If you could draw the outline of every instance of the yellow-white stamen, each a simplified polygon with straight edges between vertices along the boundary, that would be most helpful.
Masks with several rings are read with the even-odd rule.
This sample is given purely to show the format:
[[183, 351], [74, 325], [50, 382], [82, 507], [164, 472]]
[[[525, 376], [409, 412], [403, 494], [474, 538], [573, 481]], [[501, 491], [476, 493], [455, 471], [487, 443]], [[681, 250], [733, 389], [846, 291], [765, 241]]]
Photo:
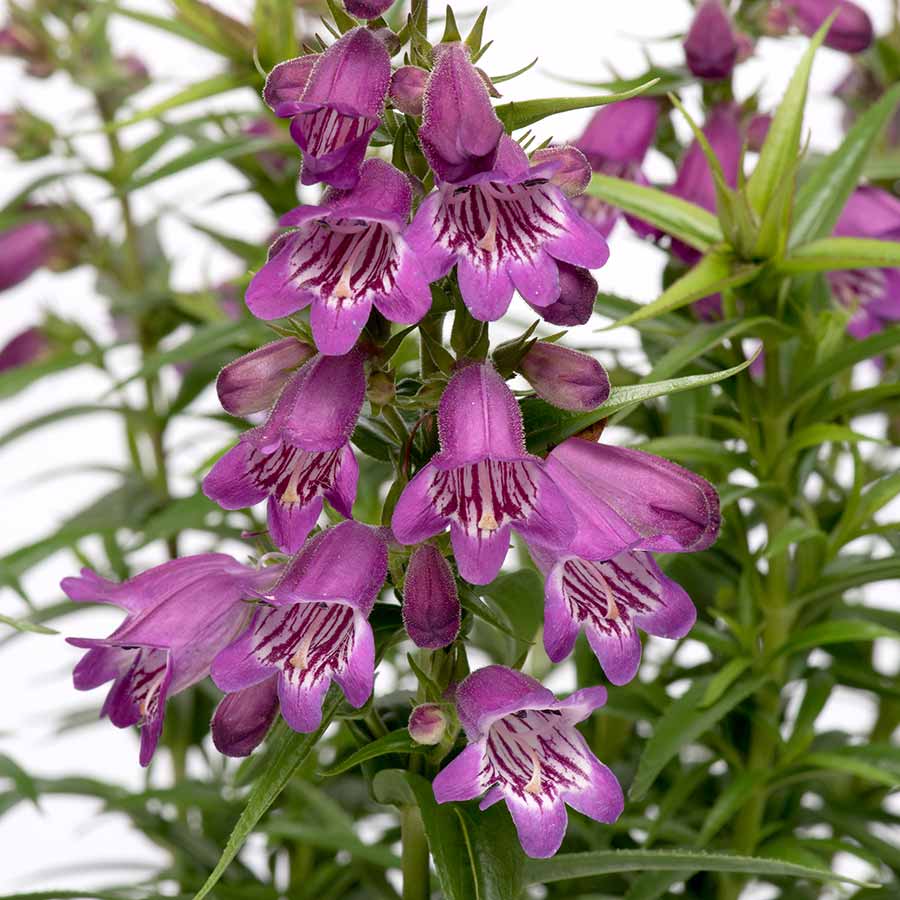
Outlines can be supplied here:
[[541, 792], [541, 765], [540, 760], [535, 750], [530, 747], [525, 747], [531, 759], [533, 766], [531, 777], [524, 789], [527, 793], [538, 794]]
[[496, 530], [499, 526], [492, 510], [485, 510], [479, 520], [478, 527], [483, 530], [492, 531]]
[[310, 629], [302, 639], [297, 649], [290, 658], [289, 662], [293, 667], [301, 670], [307, 668], [307, 656], [314, 637], [314, 632]]
[[493, 253], [496, 249], [498, 217], [497, 203], [493, 198], [486, 194], [483, 195], [489, 209], [489, 222], [488, 227], [484, 235], [478, 243], [477, 246], [489, 253]]

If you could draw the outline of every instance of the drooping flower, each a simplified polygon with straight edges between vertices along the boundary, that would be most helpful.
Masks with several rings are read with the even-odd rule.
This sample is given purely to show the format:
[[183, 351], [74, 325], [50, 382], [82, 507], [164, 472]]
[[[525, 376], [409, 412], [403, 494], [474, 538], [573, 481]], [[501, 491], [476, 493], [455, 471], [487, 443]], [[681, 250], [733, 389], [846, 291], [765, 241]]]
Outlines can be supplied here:
[[[584, 153], [594, 172], [640, 182], [646, 181], [640, 168], [656, 132], [659, 116], [659, 102], [653, 98], [637, 97], [602, 107], [595, 112], [583, 134], [573, 144]], [[620, 211], [599, 198], [585, 194], [574, 199], [573, 204], [604, 236], [608, 236], [621, 215]]]
[[348, 441], [360, 411], [366, 391], [363, 357], [357, 350], [343, 357], [316, 357], [305, 364], [284, 387], [266, 423], [243, 434], [238, 443], [217, 462], [203, 481], [203, 492], [225, 509], [244, 509], [268, 498], [268, 527], [273, 542], [285, 552], [296, 553], [319, 518], [325, 497], [343, 516], [350, 517], [360, 471]]
[[730, 16], [721, 0], [702, 0], [696, 11], [690, 28], [684, 42], [685, 57], [690, 71], [699, 78], [715, 80], [728, 78], [732, 72], [737, 59], [739, 46], [737, 36]]
[[538, 307], [532, 306], [533, 310], [544, 320], [552, 324], [569, 327], [585, 324], [591, 317], [598, 291], [597, 281], [586, 269], [558, 261], [560, 288], [560, 296], [556, 301], [548, 306]]
[[784, 6], [794, 24], [805, 34], [811, 36], [825, 23], [826, 19], [836, 11], [838, 13], [827, 34], [824, 43], [834, 49], [849, 53], [859, 53], [869, 48], [874, 40], [874, 28], [868, 13], [860, 6], [849, 0], [784, 0]]
[[0, 349], [0, 372], [6, 371], [37, 362], [46, 357], [51, 351], [51, 344], [45, 332], [40, 327], [31, 327], [16, 335]]
[[659, 637], [680, 638], [688, 633], [696, 620], [696, 611], [689, 597], [680, 585], [665, 576], [650, 553], [635, 551], [624, 552], [609, 560], [592, 560], [569, 554], [558, 555], [532, 546], [532, 556], [546, 578], [545, 592], [544, 647], [551, 661], [560, 662], [572, 652], [579, 630], [583, 628], [589, 643], [609, 680], [616, 685], [626, 684], [635, 676], [641, 659], [641, 644], [637, 628]]
[[290, 100], [292, 86], [301, 84], [308, 65], [305, 56], [275, 68], [267, 84], [265, 98], [279, 116], [291, 118], [290, 135], [303, 152], [302, 183], [308, 185], [323, 182], [336, 188], [347, 189], [356, 184], [369, 140], [379, 123], [390, 80], [390, 58], [384, 44], [365, 27], [350, 30], [315, 60], [299, 98]]
[[22, 282], [49, 260], [56, 232], [46, 221], [32, 220], [0, 232], [0, 291], [6, 290]]
[[217, 706], [211, 721], [211, 733], [214, 745], [224, 755], [232, 757], [247, 757], [261, 743], [279, 711], [277, 681], [274, 676], [266, 680], [226, 695]]
[[436, 547], [425, 543], [414, 551], [407, 569], [404, 585], [402, 612], [404, 626], [410, 638], [417, 647], [432, 649], [446, 647], [454, 641], [460, 629], [461, 608], [454, 578], [447, 561]]
[[118, 728], [141, 724], [140, 764], [148, 766], [161, 734], [166, 700], [208, 676], [213, 658], [235, 637], [249, 617], [250, 607], [242, 601], [268, 589], [280, 574], [280, 566], [257, 570], [244, 566], [226, 554], [212, 553], [172, 560], [119, 584], [109, 581], [84, 568], [79, 577], [64, 578], [60, 587], [74, 601], [106, 602], [127, 610], [125, 621], [106, 639], [70, 638], [67, 642], [88, 651], [75, 668], [73, 677], [76, 690], [87, 690], [114, 681], [101, 712]]
[[280, 224], [297, 229], [279, 237], [270, 249], [269, 259], [252, 280], [245, 299], [252, 314], [264, 319], [281, 318], [311, 305], [310, 322], [317, 346], [323, 354], [343, 355], [354, 345], [367, 321], [373, 305], [389, 320], [407, 324], [418, 322], [431, 306], [429, 282], [418, 259], [402, 234], [409, 213], [412, 193], [408, 178], [386, 162], [372, 158], [362, 165], [358, 184], [350, 191], [328, 191], [321, 205], [299, 207], [283, 217]]
[[216, 388], [220, 402], [225, 411], [235, 416], [244, 416], [270, 409], [281, 391], [296, 370], [315, 355], [315, 348], [293, 337], [287, 337], [267, 344], [227, 364], [220, 372], [216, 382]]
[[[556, 148], [540, 152], [531, 165], [522, 148], [509, 137], [503, 137], [495, 168], [476, 183], [461, 187], [444, 183], [423, 202], [406, 234], [407, 241], [420, 260], [430, 282], [446, 276], [455, 264], [462, 297], [474, 317], [480, 321], [494, 321], [504, 314], [516, 289], [532, 307], [547, 308], [561, 298], [559, 263], [588, 268], [600, 268], [608, 259], [608, 248], [603, 236], [583, 219], [554, 180], [561, 175], [565, 188], [580, 181], [572, 177], [571, 164], [576, 152], [573, 148]], [[587, 176], [587, 163], [581, 156], [583, 171]]]
[[441, 398], [438, 421], [441, 450], [405, 487], [393, 512], [392, 527], [396, 539], [406, 545], [419, 543], [450, 526], [451, 541], [461, 577], [477, 585], [492, 582], [501, 568], [509, 546], [511, 528], [539, 544], [562, 548], [572, 539], [575, 523], [559, 490], [546, 473], [542, 460], [525, 452], [521, 414], [512, 393], [491, 365], [471, 364], [454, 375]]
[[[855, 312], [848, 326], [848, 332], [859, 340], [900, 321], [900, 270], [895, 268], [838, 270], [829, 272], [828, 279], [835, 295], [844, 304]], [[900, 200], [882, 189], [865, 186], [856, 189], [847, 202], [834, 230], [835, 236], [864, 238], [900, 241]]]
[[470, 744], [436, 776], [432, 785], [437, 803], [469, 800], [488, 792], [479, 805], [482, 810], [503, 799], [513, 819], [522, 847], [530, 857], [551, 857], [561, 846], [567, 826], [566, 805], [600, 822], [614, 823], [624, 808], [623, 792], [613, 773], [599, 761], [575, 726], [606, 702], [606, 690], [601, 687], [583, 688], [562, 701], [536, 680], [520, 672], [495, 664], [472, 673], [457, 689], [457, 710]]
[[373, 19], [383, 15], [393, 4], [395, 0], [345, 0], [345, 5], [348, 12], [352, 15], [358, 18], [369, 19]]
[[559, 408], [572, 411], [590, 411], [601, 405], [608, 398], [610, 391], [609, 377], [601, 364], [588, 354], [573, 350], [557, 344], [538, 340], [529, 349], [519, 364], [519, 370], [541, 398]]
[[282, 714], [291, 729], [306, 733], [315, 731], [321, 723], [323, 698], [332, 680], [337, 681], [349, 703], [359, 709], [371, 695], [374, 679], [375, 640], [367, 619], [387, 573], [387, 547], [381, 535], [374, 529], [350, 520], [320, 533], [307, 542], [264, 603], [258, 604], [249, 627], [236, 641], [218, 655], [212, 665], [212, 677], [219, 688], [227, 692], [242, 691], [276, 675], [278, 697]]
[[421, 116], [423, 112], [424, 95], [429, 73], [416, 66], [406, 65], [397, 69], [392, 76], [390, 88], [390, 98], [395, 107], [405, 114], [415, 116]]
[[408, 722], [408, 729], [410, 736], [416, 743], [429, 746], [434, 746], [440, 743], [447, 729], [447, 717], [441, 708], [435, 704], [423, 704], [413, 709]]
[[459, 185], [468, 183], [493, 171], [504, 129], [491, 104], [487, 87], [482, 77], [470, 61], [468, 46], [459, 42], [439, 44], [435, 49], [435, 64], [426, 86], [423, 104], [423, 119], [419, 134], [422, 150], [429, 165], [439, 181]]

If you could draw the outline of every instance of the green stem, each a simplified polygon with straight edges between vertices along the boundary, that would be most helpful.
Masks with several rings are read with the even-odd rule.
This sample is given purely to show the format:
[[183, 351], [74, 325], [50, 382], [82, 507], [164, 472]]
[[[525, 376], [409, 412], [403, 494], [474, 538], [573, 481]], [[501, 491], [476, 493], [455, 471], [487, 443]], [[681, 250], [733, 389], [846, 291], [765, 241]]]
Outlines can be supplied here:
[[429, 851], [423, 823], [418, 806], [405, 806], [400, 811], [402, 847], [403, 900], [428, 900], [430, 892]]
[[420, 360], [421, 374], [423, 378], [438, 372], [439, 368], [427, 347], [426, 337], [431, 339], [438, 345], [443, 345], [443, 336], [444, 314], [433, 314], [424, 318], [419, 324], [420, 338]]

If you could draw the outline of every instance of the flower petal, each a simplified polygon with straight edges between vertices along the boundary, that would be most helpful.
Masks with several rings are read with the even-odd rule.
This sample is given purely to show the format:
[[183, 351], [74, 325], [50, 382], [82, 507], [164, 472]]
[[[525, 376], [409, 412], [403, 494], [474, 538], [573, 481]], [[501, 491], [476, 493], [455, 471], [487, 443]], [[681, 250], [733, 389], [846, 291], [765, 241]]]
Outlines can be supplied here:
[[432, 786], [436, 802], [440, 804], [448, 802], [470, 800], [482, 794], [488, 786], [487, 776], [488, 771], [485, 765], [483, 746], [474, 742], [467, 747], [438, 773], [433, 780]]
[[391, 527], [394, 535], [401, 544], [409, 545], [418, 543], [443, 531], [448, 523], [447, 517], [439, 514], [432, 501], [431, 494], [435, 476], [440, 472], [432, 462], [419, 471], [401, 493], [392, 515]]
[[267, 507], [267, 523], [271, 540], [283, 553], [294, 554], [299, 550], [316, 524], [322, 511], [323, 506], [322, 495], [312, 497], [310, 503], [284, 503], [279, 497], [269, 496]]
[[526, 260], [512, 260], [508, 268], [509, 275], [515, 288], [530, 305], [538, 307], [549, 306], [559, 299], [561, 289], [557, 262], [543, 250], [539, 250]]
[[319, 351], [325, 355], [338, 356], [346, 354], [353, 348], [368, 320], [373, 300], [350, 296], [343, 302], [335, 297], [327, 301], [320, 299], [313, 303], [310, 315], [310, 322], [314, 338]]
[[274, 673], [274, 666], [260, 662], [255, 653], [254, 632], [260, 624], [261, 617], [270, 614], [265, 610], [258, 607], [248, 628], [230, 645], [218, 653], [212, 663], [211, 670], [212, 680], [221, 691], [231, 693], [248, 688], [265, 680]]
[[568, 820], [564, 802], [559, 798], [552, 801], [542, 798], [525, 800], [508, 792], [505, 797], [507, 806], [512, 816], [522, 848], [530, 858], [547, 858], [553, 856], [559, 849], [565, 836]]
[[509, 307], [514, 291], [514, 287], [506, 268], [498, 265], [496, 260], [485, 254], [485, 258], [473, 259], [468, 256], [463, 256], [458, 259], [457, 274], [460, 292], [472, 316], [479, 321], [494, 321], [501, 318]]
[[322, 718], [322, 705], [329, 686], [329, 679], [325, 676], [308, 684], [294, 675], [294, 670], [289, 670], [278, 678], [278, 696], [282, 714], [289, 727], [300, 733], [312, 733], [319, 728]]
[[270, 247], [267, 262], [256, 272], [247, 289], [245, 301], [250, 312], [259, 319], [270, 320], [284, 317], [308, 306], [314, 297], [310, 292], [296, 285], [294, 279], [296, 268], [293, 257], [308, 237], [304, 230], [280, 236]]
[[202, 487], [204, 494], [224, 509], [244, 509], [255, 505], [265, 498], [267, 493], [251, 475], [256, 452], [251, 444], [244, 442], [240, 442], [217, 461], [203, 480]]
[[565, 802], [575, 810], [599, 822], [612, 823], [618, 819], [624, 808], [624, 797], [620, 784], [609, 768], [597, 760], [580, 735], [578, 739], [583, 745], [584, 753], [590, 761], [591, 772], [587, 785], [579, 790], [566, 792], [562, 795]]
[[454, 522], [451, 525], [451, 542], [460, 575], [469, 582], [481, 585], [488, 584], [496, 578], [502, 566], [509, 548], [510, 538], [510, 525], [504, 525], [492, 531], [478, 530], [473, 534], [468, 532]]
[[361, 613], [356, 613], [353, 626], [354, 630], [353, 642], [346, 659], [345, 668], [335, 673], [334, 679], [340, 686], [348, 702], [355, 708], [362, 708], [372, 694], [374, 683], [375, 651], [374, 638], [371, 626]]
[[346, 445], [341, 452], [341, 459], [336, 479], [332, 488], [326, 491], [324, 495], [329, 502], [339, 513], [347, 518], [352, 518], [352, 508], [356, 498], [359, 476], [359, 466], [354, 453], [350, 446]]

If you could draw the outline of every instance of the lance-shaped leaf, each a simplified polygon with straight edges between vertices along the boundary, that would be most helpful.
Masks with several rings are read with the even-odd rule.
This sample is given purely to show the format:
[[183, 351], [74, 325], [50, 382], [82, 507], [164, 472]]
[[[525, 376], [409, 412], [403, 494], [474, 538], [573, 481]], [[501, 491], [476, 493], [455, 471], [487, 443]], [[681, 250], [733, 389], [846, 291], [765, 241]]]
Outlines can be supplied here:
[[756, 167], [747, 184], [747, 192], [752, 206], [760, 215], [764, 214], [784, 173], [790, 170], [795, 164], [799, 153], [804, 111], [813, 59], [816, 51], [823, 41], [832, 21], [832, 16], [811, 39], [808, 47], [795, 71], [771, 124]]
[[601, 106], [627, 99], [643, 93], [651, 88], [657, 83], [658, 79], [653, 79], [621, 93], [580, 97], [564, 97], [546, 98], [517, 102], [513, 101], [497, 106], [495, 111], [508, 132], [529, 126], [547, 117], [564, 112]]
[[809, 243], [795, 249], [783, 260], [778, 264], [779, 270], [785, 273], [820, 272], [848, 269], [881, 268], [894, 268], [900, 266], [900, 242], [846, 237], [842, 238], [823, 238]]
[[585, 193], [601, 200], [653, 225], [703, 253], [725, 240], [717, 218], [704, 208], [658, 189], [611, 176], [594, 174]]

